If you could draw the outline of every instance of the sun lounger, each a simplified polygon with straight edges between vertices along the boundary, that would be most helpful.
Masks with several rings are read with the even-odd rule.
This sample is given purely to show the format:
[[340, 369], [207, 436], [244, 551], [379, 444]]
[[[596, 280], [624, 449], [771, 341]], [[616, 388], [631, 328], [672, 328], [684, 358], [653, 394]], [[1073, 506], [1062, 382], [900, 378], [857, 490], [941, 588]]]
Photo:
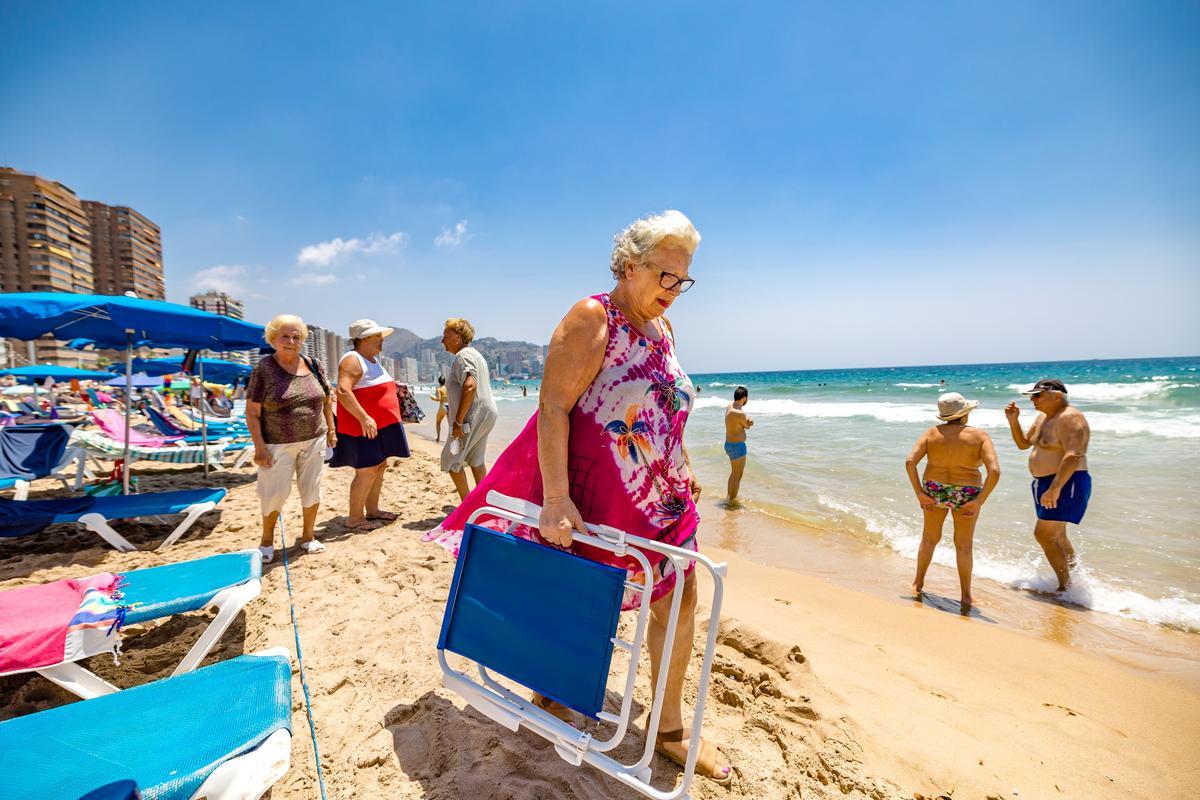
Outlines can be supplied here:
[[[206, 421], [210, 435], [219, 434], [223, 432], [232, 435], [248, 435], [248, 430], [244, 420], [239, 420]], [[200, 430], [200, 421], [178, 407], [172, 406], [167, 409], [170, 416], [179, 428], [188, 433], [193, 433]]]
[[[124, 418], [121, 413], [111, 409], [97, 409], [91, 413], [93, 420], [103, 433], [110, 438], [118, 442], [123, 442], [125, 438]], [[173, 445], [184, 440], [182, 435], [167, 437], [144, 433], [131, 427], [129, 431], [129, 441], [132, 446], [157, 448], [169, 445]]]
[[200, 515], [214, 509], [226, 495], [226, 489], [215, 488], [101, 497], [85, 496], [47, 500], [21, 501], [0, 499], [0, 538], [27, 535], [41, 531], [47, 524], [77, 522], [84, 525], [120, 551], [132, 551], [137, 549], [109, 525], [109, 520], [183, 513], [184, 518], [156, 549], [163, 550], [179, 539], [193, 524]]
[[[626, 571], [474, 524], [484, 518], [536, 528], [541, 508], [491, 491], [488, 504], [473, 514], [461, 543], [438, 645], [444, 683], [480, 712], [514, 732], [523, 726], [551, 742], [559, 756], [575, 766], [586, 762], [624, 784], [658, 800], [686, 798], [692, 780], [699, 748], [691, 748], [681, 782], [668, 792], [650, 785], [655, 742], [658, 731], [667, 670], [661, 671], [638, 760], [626, 765], [607, 754], [625, 740], [632, 716], [633, 689], [649, 622], [651, 595], [648, 585], [627, 580]], [[690, 740], [699, 742], [717, 634], [725, 568], [698, 553], [632, 536], [611, 528], [588, 525], [591, 535], [576, 535], [577, 541], [638, 560], [644, 576], [655, 574], [643, 550], [670, 560], [677, 574], [683, 575], [689, 560], [709, 570], [714, 586], [706, 647], [702, 658]], [[601, 729], [587, 732], [553, 716], [496, 679], [492, 671], [601, 722]], [[616, 637], [617, 619], [626, 591], [638, 596], [637, 623], [631, 642]], [[663, 662], [668, 664], [682, 597], [683, 581], [677, 581], [671, 595]], [[607, 689], [614, 647], [623, 653], [624, 675], [613, 692]], [[465, 658], [477, 667], [477, 678], [449, 666], [447, 651]], [[606, 691], [618, 698], [619, 714], [604, 710]]]
[[[204, 462], [204, 448], [198, 445], [162, 447], [155, 448], [130, 445], [130, 462], [145, 460], [170, 463], [189, 464], [199, 464]], [[103, 458], [114, 459], [123, 458], [124, 446], [122, 442], [111, 438], [98, 431], [90, 431], [76, 430], [72, 435], [71, 444]], [[230, 442], [215, 438], [210, 440], [207, 450], [208, 461], [211, 465], [219, 468], [225, 451], [230, 448]]]
[[85, 456], [77, 450], [67, 451], [71, 430], [68, 426], [58, 424], [6, 426], [0, 429], [0, 489], [15, 487], [14, 500], [27, 500], [31, 481], [42, 477], [53, 477], [61, 480], [66, 488], [68, 480], [61, 470], [68, 464], [75, 461], [77, 471], [83, 471]]
[[157, 800], [257, 800], [289, 770], [291, 735], [291, 667], [286, 649], [276, 648], [220, 662], [196, 671], [0, 723], [0, 769], [5, 800], [42, 800], [56, 797], [71, 800], [118, 781], [133, 780], [146, 798]]
[[[194, 670], [208, 654], [246, 604], [261, 593], [261, 557], [257, 550], [245, 550], [127, 572], [121, 575], [120, 603], [128, 608], [123, 615], [123, 626], [165, 619], [180, 614], [212, 608], [218, 613], [171, 674], [177, 675]], [[114, 651], [119, 641], [119, 626], [102, 625], [98, 628], [85, 629], [71, 639], [65, 650], [64, 660], [54, 664], [32, 663], [0, 674], [13, 674], [35, 671], [71, 692], [86, 699], [119, 690], [77, 663], [94, 655]], [[4, 592], [0, 592], [0, 607], [4, 606]]]

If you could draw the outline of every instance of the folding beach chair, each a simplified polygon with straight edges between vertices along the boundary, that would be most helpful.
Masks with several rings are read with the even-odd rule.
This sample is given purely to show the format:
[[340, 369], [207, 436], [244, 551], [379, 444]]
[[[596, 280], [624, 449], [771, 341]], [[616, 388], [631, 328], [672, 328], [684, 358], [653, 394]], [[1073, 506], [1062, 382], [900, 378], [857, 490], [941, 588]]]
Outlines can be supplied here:
[[162, 551], [179, 539], [194, 523], [200, 515], [214, 509], [226, 495], [224, 488], [203, 489], [137, 494], [122, 496], [88, 496], [28, 501], [0, 500], [0, 538], [28, 535], [40, 531], [47, 525], [55, 523], [78, 522], [94, 532], [119, 551], [132, 551], [137, 549], [109, 525], [109, 520], [183, 513], [184, 518], [156, 549]]
[[[123, 573], [121, 604], [129, 607], [124, 616], [123, 625], [129, 625], [164, 619], [190, 612], [214, 608], [217, 614], [171, 674], [178, 675], [194, 670], [208, 654], [244, 607], [261, 593], [261, 557], [256, 549], [217, 555]], [[113, 651], [118, 643], [119, 629], [102, 627], [84, 631], [66, 661], [30, 669], [0, 673], [4, 675], [34, 671], [75, 694], [86, 699], [116, 692], [117, 688], [81, 666], [78, 662], [93, 656]]]
[[5, 800], [73, 799], [120, 781], [133, 780], [147, 799], [161, 800], [257, 800], [287, 773], [290, 763], [291, 733], [291, 667], [286, 649], [274, 648], [224, 661], [184, 675], [175, 676], [111, 694], [0, 722], [0, 770]]
[[31, 481], [42, 477], [53, 477], [63, 482], [65, 488], [68, 484], [68, 478], [61, 471], [69, 464], [75, 461], [77, 472], [84, 471], [84, 453], [73, 449], [69, 453], [67, 449], [71, 430], [68, 426], [57, 424], [29, 425], [0, 427], [0, 488], [15, 488], [14, 500], [27, 500]]
[[[484, 517], [536, 528], [541, 507], [490, 491], [487, 505], [472, 514], [461, 543], [438, 645], [444, 684], [485, 715], [514, 732], [523, 726], [551, 742], [559, 756], [575, 766], [585, 762], [655, 800], [677, 800], [687, 797], [700, 747], [690, 748], [681, 783], [667, 793], [650, 786], [651, 769], [667, 670], [660, 671], [639, 760], [625, 765], [607, 754], [625, 740], [631, 722], [634, 687], [650, 615], [652, 585], [629, 580], [626, 571], [475, 524]], [[642, 549], [669, 559], [677, 575], [683, 575], [689, 561], [707, 568], [713, 579], [713, 599], [690, 736], [691, 742], [699, 742], [721, 608], [725, 567], [700, 554], [631, 535], [609, 527], [588, 525], [590, 535], [575, 534], [577, 541], [638, 561], [644, 577], [656, 574]], [[609, 735], [591, 734], [556, 718], [498, 681], [493, 672], [601, 722]], [[626, 590], [640, 595], [634, 639], [626, 641], [616, 637], [618, 616]], [[628, 665], [614, 687], [620, 713], [603, 711], [614, 647], [626, 654]], [[683, 580], [676, 580], [671, 596], [663, 663], [669, 663], [682, 598]], [[463, 657], [477, 666], [477, 678], [449, 666], [447, 651]]]

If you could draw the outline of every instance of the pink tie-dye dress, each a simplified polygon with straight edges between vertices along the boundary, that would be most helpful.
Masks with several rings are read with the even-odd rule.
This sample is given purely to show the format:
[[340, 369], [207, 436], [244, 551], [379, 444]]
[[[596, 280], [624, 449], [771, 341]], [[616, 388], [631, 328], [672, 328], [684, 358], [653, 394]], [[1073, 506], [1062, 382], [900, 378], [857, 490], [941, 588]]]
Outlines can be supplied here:
[[[606, 293], [592, 298], [602, 303], [607, 313], [608, 338], [601, 369], [569, 414], [568, 468], [571, 498], [586, 522], [608, 525], [628, 533], [696, 551], [697, 511], [690, 494], [689, 475], [683, 450], [683, 433], [694, 395], [692, 384], [675, 357], [673, 338], [663, 325], [657, 341], [648, 337], [627, 320]], [[537, 413], [496, 461], [488, 475], [439, 526], [424, 536], [456, 554], [465, 524], [471, 514], [486, 503], [486, 495], [491, 490], [542, 505], [543, 490], [538, 458]], [[631, 570], [631, 579], [641, 582], [636, 561], [575, 543], [572, 552]], [[655, 572], [653, 598], [658, 599], [674, 585], [671, 561], [647, 552]], [[514, 533], [540, 542], [537, 531], [520, 527]], [[631, 607], [636, 599], [627, 594], [626, 607]]]

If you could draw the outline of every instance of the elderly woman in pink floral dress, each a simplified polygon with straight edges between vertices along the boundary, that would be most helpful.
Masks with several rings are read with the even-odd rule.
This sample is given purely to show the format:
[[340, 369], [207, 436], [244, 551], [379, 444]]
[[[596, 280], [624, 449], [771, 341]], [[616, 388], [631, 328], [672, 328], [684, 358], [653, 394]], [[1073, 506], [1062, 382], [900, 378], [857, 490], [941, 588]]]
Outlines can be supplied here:
[[[695, 282], [689, 275], [690, 262], [701, 237], [686, 216], [675, 210], [636, 221], [616, 237], [610, 267], [617, 284], [611, 292], [583, 299], [572, 307], [553, 333], [546, 360], [538, 411], [458, 509], [425, 537], [456, 553], [469, 514], [485, 504], [487, 492], [493, 489], [543, 506], [538, 529], [524, 534], [635, 571], [636, 561], [572, 543], [574, 531], [585, 532], [584, 520], [621, 529], [636, 535], [695, 550], [698, 519], [695, 503], [699, 493], [683, 444], [683, 431], [695, 393], [676, 357], [674, 334], [664, 312]], [[684, 577], [683, 605], [669, 665], [657, 749], [682, 766], [690, 747], [682, 715], [682, 689], [694, 635], [695, 579], [691, 569]], [[655, 565], [650, 641], [653, 686], [657, 679], [669, 610], [668, 594], [677, 578], [669, 561], [650, 554]], [[696, 771], [722, 784], [732, 780], [732, 768], [716, 746], [701, 740]], [[539, 706], [565, 719], [573, 712], [546, 698], [534, 697]]]

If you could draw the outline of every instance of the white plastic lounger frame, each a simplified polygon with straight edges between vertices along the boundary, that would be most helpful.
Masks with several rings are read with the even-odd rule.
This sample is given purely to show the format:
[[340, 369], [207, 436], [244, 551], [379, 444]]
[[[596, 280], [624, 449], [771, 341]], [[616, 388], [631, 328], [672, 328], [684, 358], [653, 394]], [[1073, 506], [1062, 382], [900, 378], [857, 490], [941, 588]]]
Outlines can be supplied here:
[[[124, 552], [137, 551], [136, 547], [112, 528], [109, 524], [107, 518], [98, 513], [89, 513], [79, 517], [77, 521], [94, 532], [119, 551]], [[161, 551], [171, 546], [191, 527], [199, 516], [216, 508], [216, 502], [206, 501], [188, 506], [181, 512], [185, 517], [155, 550]], [[130, 519], [125, 517], [116, 517], [116, 519]]]
[[[56, 479], [62, 482], [64, 490], [71, 487], [71, 479], [66, 476], [63, 470], [74, 461], [76, 467], [75, 489], [78, 490], [82, 484], [82, 476], [86, 469], [86, 455], [83, 451], [73, 447], [68, 447], [64, 452], [63, 458], [50, 474], [44, 477]], [[13, 487], [14, 491], [13, 499], [19, 501], [27, 500], [31, 484], [29, 480], [19, 478], [15, 480]]]
[[[482, 664], [478, 664], [478, 680], [449, 666], [444, 650], [437, 651], [445, 687], [458, 693], [474, 708], [515, 733], [522, 725], [553, 743], [559, 756], [572, 765], [587, 763], [655, 800], [687, 800], [700, 747], [690, 747], [681, 780], [672, 791], [657, 790], [650, 783], [655, 741], [658, 734], [667, 669], [660, 671], [645, 733], [645, 744], [639, 761], [625, 765], [605, 754], [623, 742], [631, 722], [634, 687], [650, 615], [651, 598], [650, 585], [626, 581], [626, 588], [642, 594], [632, 643], [613, 637], [613, 645], [628, 652], [630, 661], [623, 685], [620, 715], [602, 711], [598, 718], [616, 727], [609, 739], [600, 739], [560, 720], [500, 684]], [[610, 527], [587, 524], [590, 535], [574, 534], [576, 540], [640, 562], [643, 576], [655, 574], [648, 559], [636, 547], [669, 557], [677, 575], [684, 574], [688, 560], [707, 568], [713, 580], [713, 598], [689, 741], [699, 742], [717, 635], [726, 567], [701, 554], [631, 535]], [[471, 514], [470, 524], [486, 516], [536, 528], [541, 510], [540, 506], [492, 491], [487, 496], [488, 505]], [[673, 590], [661, 663], [669, 664], [682, 600], [683, 581], [677, 580]]]
[[[256, 748], [224, 762], [205, 780], [192, 796], [191, 800], [258, 800], [279, 780], [286, 774], [290, 766], [291, 732], [285, 728], [274, 732]], [[290, 659], [290, 654], [286, 647], [275, 647], [254, 652], [250, 655], [267, 657], [282, 656]]]
[[[217, 593], [203, 608], [216, 608], [216, 616], [173, 671], [172, 676], [190, 672], [198, 667], [244, 607], [261, 593], [261, 578], [255, 578], [240, 584], [226, 588]], [[112, 651], [112, 639], [107, 637], [102, 640], [97, 639], [94, 650], [79, 654], [76, 660], [38, 669], [38, 673], [79, 697], [88, 699], [120, 690], [80, 665], [75, 661]], [[258, 550], [246, 550], [244, 553], [258, 555]], [[273, 650], [259, 654], [274, 654]]]

